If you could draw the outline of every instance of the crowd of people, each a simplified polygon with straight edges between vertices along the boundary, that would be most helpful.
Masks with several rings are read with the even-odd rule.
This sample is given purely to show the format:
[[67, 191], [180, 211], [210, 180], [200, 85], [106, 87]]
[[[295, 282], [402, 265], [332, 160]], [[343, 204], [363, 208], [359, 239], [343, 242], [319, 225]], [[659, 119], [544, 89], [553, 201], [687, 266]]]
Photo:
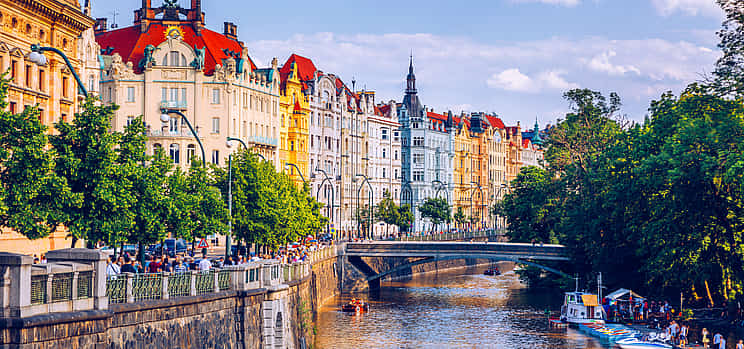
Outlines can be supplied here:
[[297, 245], [291, 248], [283, 248], [260, 255], [252, 251], [248, 256], [244, 255], [221, 257], [210, 259], [204, 254], [198, 259], [188, 256], [181, 257], [177, 255], [171, 259], [166, 255], [162, 257], [145, 255], [144, 264], [126, 252], [117, 257], [111, 256], [107, 262], [106, 274], [110, 277], [126, 273], [155, 273], [166, 272], [179, 273], [193, 270], [198, 271], [208, 271], [212, 268], [221, 268], [225, 266], [242, 265], [263, 260], [277, 260], [284, 264], [300, 263], [308, 260], [309, 253], [323, 247], [322, 245], [315, 243], [304, 245]]

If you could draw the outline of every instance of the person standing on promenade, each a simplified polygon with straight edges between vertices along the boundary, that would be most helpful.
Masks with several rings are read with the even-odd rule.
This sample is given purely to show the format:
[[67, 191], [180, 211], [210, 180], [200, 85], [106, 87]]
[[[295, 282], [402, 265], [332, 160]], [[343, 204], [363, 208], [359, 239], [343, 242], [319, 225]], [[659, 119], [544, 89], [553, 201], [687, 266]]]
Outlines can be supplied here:
[[744, 349], [744, 342], [743, 340], [739, 340], [737, 344], [736, 345], [736, 349]]
[[701, 333], [702, 341], [704, 348], [709, 348], [709, 341], [710, 343], [709, 333], [707, 329], [705, 328], [703, 328]]
[[717, 349], [720, 347], [720, 343], [723, 337], [720, 333], [716, 332], [716, 333], [713, 338], [713, 340], [714, 348]]

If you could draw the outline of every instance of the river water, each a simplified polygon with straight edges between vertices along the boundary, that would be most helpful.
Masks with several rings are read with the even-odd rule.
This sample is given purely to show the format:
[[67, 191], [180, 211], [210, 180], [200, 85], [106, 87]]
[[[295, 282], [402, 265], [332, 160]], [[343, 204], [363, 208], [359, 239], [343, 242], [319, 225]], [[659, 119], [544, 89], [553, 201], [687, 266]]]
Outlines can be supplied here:
[[588, 349], [611, 348], [572, 329], [549, 329], [545, 315], [546, 308], [557, 312], [561, 305], [562, 295], [559, 291], [527, 291], [512, 271], [506, 271], [511, 266], [502, 264], [503, 276], [482, 276], [483, 268], [423, 274], [404, 281], [385, 282], [380, 290], [370, 294], [356, 294], [352, 296], [370, 301], [370, 312], [359, 315], [349, 315], [340, 311], [340, 305], [348, 301], [352, 295], [342, 295], [326, 303], [320, 310], [318, 316], [318, 333], [314, 348], [326, 349], [335, 348], [488, 348], [523, 349], [541, 348], [562, 349], [584, 348]]

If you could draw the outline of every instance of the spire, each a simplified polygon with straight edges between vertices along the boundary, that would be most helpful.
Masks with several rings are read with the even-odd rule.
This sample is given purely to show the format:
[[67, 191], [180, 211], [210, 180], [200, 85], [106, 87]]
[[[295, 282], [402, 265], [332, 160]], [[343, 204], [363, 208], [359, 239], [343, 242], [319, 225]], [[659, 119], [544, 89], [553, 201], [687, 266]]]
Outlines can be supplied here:
[[536, 115], [536, 120], [531, 141], [534, 144], [540, 146], [544, 143], [540, 136], [540, 130], [538, 121], [538, 117]]
[[412, 53], [411, 52], [409, 68], [409, 72], [407, 76], [407, 85], [406, 94], [415, 94], [417, 93], [415, 84], [415, 80], [416, 80], [414, 72], [413, 63]]

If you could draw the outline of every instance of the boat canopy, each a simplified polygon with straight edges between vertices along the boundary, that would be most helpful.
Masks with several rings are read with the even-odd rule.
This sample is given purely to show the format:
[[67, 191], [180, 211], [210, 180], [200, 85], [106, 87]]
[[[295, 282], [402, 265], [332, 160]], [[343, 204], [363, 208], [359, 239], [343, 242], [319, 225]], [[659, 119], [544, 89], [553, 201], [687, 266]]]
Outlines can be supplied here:
[[581, 297], [583, 305], [588, 306], [596, 306], [600, 305], [598, 303], [597, 296], [592, 294], [582, 294]]
[[625, 300], [625, 301], [629, 300], [629, 299], [632, 294], [632, 298], [637, 299], [645, 300], [645, 297], [643, 297], [636, 293], [631, 290], [623, 288], [621, 288], [605, 296], [607, 299], [614, 300]]

